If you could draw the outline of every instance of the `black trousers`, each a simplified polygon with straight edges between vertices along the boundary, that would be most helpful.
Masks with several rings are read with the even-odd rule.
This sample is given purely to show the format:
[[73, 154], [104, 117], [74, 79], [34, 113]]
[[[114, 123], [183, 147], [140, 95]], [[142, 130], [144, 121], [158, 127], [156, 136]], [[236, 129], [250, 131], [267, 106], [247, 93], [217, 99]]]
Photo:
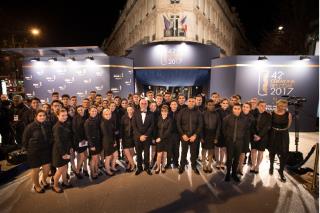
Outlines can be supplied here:
[[236, 142], [234, 143], [231, 142], [227, 143], [227, 160], [226, 164], [227, 168], [227, 175], [230, 175], [231, 170], [233, 175], [234, 174], [236, 174], [239, 162], [239, 159], [242, 149], [243, 146], [242, 143]]
[[187, 142], [182, 140], [181, 143], [182, 149], [180, 163], [180, 164], [183, 169], [185, 165], [187, 160], [186, 159], [189, 148], [190, 145], [191, 162], [191, 165], [194, 170], [196, 167], [196, 161], [198, 156], [197, 155], [197, 149], [199, 142], [198, 138], [195, 142], [191, 143], [192, 142]]
[[[145, 142], [136, 141], [135, 144], [136, 153], [137, 157], [137, 165], [138, 169], [142, 170], [143, 169], [142, 165], [142, 161], [144, 161], [144, 163], [145, 169], [149, 169], [150, 151], [150, 141], [143, 141]], [[144, 156], [142, 160], [142, 152], [144, 152]]]
[[171, 136], [170, 143], [168, 145], [167, 162], [168, 166], [169, 165], [173, 163], [173, 164], [178, 165], [179, 155], [180, 142], [180, 138], [178, 134], [172, 134]]
[[[279, 171], [282, 172], [284, 171], [285, 166], [287, 162], [288, 156], [288, 152], [284, 152], [282, 153], [278, 153], [279, 160], [280, 162], [280, 166]], [[269, 155], [270, 161], [270, 169], [273, 169], [274, 163], [274, 161], [276, 153], [271, 153], [270, 151]]]

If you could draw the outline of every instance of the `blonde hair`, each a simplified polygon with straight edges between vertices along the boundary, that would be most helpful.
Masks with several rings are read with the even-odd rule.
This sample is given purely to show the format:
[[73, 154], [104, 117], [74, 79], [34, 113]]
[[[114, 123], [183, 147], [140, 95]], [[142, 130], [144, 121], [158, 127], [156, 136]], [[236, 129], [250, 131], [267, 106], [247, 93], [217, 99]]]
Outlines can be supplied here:
[[276, 106], [278, 107], [280, 105], [288, 105], [288, 101], [284, 99], [279, 99], [278, 101], [277, 99]]

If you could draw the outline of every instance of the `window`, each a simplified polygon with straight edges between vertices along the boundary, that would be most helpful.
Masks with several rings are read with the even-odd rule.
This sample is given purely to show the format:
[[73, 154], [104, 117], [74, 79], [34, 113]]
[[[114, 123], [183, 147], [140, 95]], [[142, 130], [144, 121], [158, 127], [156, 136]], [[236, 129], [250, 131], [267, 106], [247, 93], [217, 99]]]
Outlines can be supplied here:
[[170, 0], [171, 4], [176, 4], [180, 3], [180, 0]]
[[165, 28], [164, 33], [164, 37], [173, 37], [186, 36], [187, 26], [186, 21], [187, 17], [185, 16], [181, 18], [181, 21], [179, 15], [171, 15], [169, 19], [167, 19], [164, 15], [164, 22]]

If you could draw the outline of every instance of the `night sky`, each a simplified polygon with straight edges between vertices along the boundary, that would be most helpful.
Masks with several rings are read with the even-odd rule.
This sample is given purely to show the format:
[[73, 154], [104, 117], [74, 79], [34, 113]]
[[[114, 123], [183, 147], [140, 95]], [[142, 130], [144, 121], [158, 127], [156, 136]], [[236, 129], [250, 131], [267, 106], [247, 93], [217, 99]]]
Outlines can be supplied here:
[[[77, 1], [73, 4], [68, 5], [56, 2], [41, 6], [44, 2], [25, 1], [18, 4], [20, 5], [0, 5], [0, 36], [10, 32], [15, 32], [26, 29], [30, 26], [36, 26], [42, 29], [42, 37], [38, 42], [39, 46], [60, 46], [101, 45], [103, 41], [112, 31], [126, 0], [115, 0], [105, 1], [104, 5], [101, 0], [97, 1], [82, 2]], [[280, 3], [286, 0], [269, 0], [265, 1], [249, 0], [228, 0], [229, 4], [236, 7], [248, 38], [251, 43], [255, 46], [259, 44], [264, 33], [272, 30], [282, 23], [281, 16], [282, 12], [288, 9], [285, 5]], [[318, 0], [307, 0], [306, 3], [310, 5], [310, 14], [314, 16], [318, 16]]]

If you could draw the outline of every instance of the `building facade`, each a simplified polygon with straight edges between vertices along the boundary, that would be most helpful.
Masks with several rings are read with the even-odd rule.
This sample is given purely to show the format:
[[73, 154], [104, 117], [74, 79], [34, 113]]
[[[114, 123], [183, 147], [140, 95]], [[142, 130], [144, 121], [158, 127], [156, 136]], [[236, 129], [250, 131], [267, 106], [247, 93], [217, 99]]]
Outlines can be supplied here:
[[225, 56], [245, 53], [247, 45], [247, 41], [240, 22], [237, 15], [232, 8], [231, 9], [225, 0], [128, 0], [117, 22], [114, 30], [111, 34], [109, 38], [105, 39], [102, 47], [107, 54], [120, 56], [127, 55], [131, 48], [136, 45], [154, 42], [176, 41], [193, 42], [218, 46], [221, 51], [221, 56]]

